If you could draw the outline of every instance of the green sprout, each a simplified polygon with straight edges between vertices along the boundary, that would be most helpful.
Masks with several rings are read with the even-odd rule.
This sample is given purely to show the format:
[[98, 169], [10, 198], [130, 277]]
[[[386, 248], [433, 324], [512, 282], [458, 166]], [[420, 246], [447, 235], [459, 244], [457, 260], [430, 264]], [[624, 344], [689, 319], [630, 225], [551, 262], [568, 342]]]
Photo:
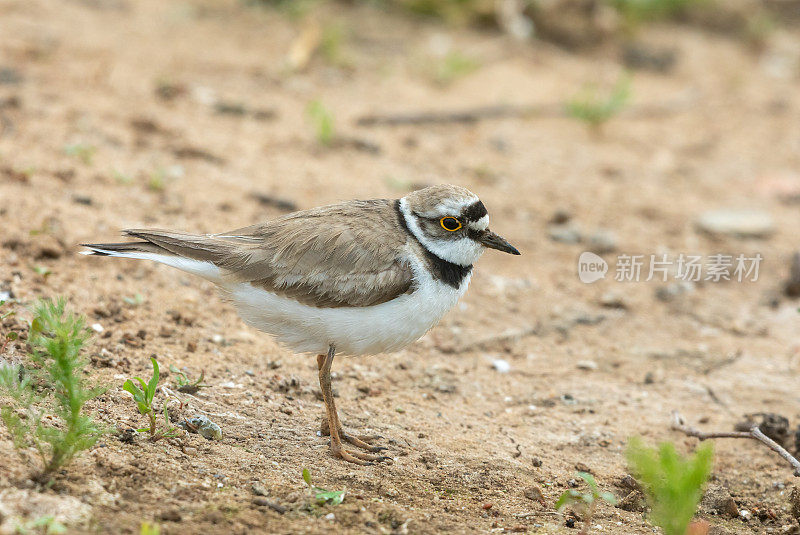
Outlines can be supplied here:
[[183, 372], [173, 365], [170, 365], [169, 370], [177, 375], [176, 382], [177, 390], [183, 393], [194, 394], [202, 388], [208, 387], [208, 385], [201, 382], [204, 380], [204, 371], [202, 371], [199, 377], [193, 381]]
[[607, 0], [621, 15], [628, 29], [632, 30], [644, 22], [673, 18], [685, 12], [694, 5], [707, 2], [707, 0]]
[[591, 129], [598, 130], [610, 119], [622, 111], [628, 103], [630, 96], [630, 77], [626, 75], [620, 77], [608, 95], [601, 94], [595, 86], [588, 86], [580, 93], [567, 102], [566, 107], [567, 115], [585, 122]]
[[123, 297], [123, 301], [129, 305], [133, 306], [137, 306], [141, 305], [144, 301], [144, 297], [139, 293], [134, 294], [136, 295]]
[[324, 26], [322, 32], [320, 44], [320, 51], [323, 57], [329, 64], [339, 67], [348, 67], [350, 64], [343, 51], [343, 45], [346, 41], [347, 35], [346, 29], [343, 25], [336, 23], [332, 23]]
[[157, 192], [162, 192], [166, 189], [167, 177], [166, 173], [163, 169], [159, 169], [151, 173], [147, 183], [147, 187], [150, 191]]
[[140, 535], [161, 535], [161, 530], [160, 526], [156, 523], [152, 523], [145, 521], [140, 524]]
[[302, 477], [314, 498], [317, 505], [322, 505], [329, 504], [334, 506], [342, 503], [346, 494], [346, 490], [336, 491], [329, 491], [325, 489], [317, 487], [313, 485], [309, 469], [305, 468], [302, 471]]
[[463, 77], [477, 70], [481, 66], [480, 62], [457, 51], [454, 51], [449, 53], [436, 64], [432, 77], [437, 84], [443, 86], [449, 85], [458, 79]]
[[15, 533], [22, 535], [26, 535], [34, 533], [42, 533], [48, 535], [58, 535], [66, 532], [67, 530], [66, 526], [56, 520], [54, 516], [50, 515], [45, 515], [38, 518], [24, 522], [23, 524], [17, 524], [15, 527]]
[[157, 415], [153, 402], [160, 376], [158, 363], [154, 357], [150, 357], [153, 368], [153, 375], [147, 383], [141, 377], [133, 377], [140, 385], [135, 384], [131, 379], [127, 379], [123, 385], [123, 389], [132, 395], [140, 414], [148, 417], [149, 423], [149, 427], [137, 429], [140, 432], [148, 432], [151, 441], [155, 442], [163, 438], [177, 437], [176, 428], [170, 425], [170, 421], [167, 411], [167, 403], [163, 403], [163, 415], [165, 426], [160, 428], [158, 427]]
[[639, 438], [634, 437], [630, 440], [627, 453], [630, 470], [645, 490], [651, 510], [650, 518], [653, 523], [661, 527], [666, 535], [685, 535], [690, 528], [690, 523], [695, 513], [713, 466], [713, 448], [711, 443], [704, 444], [698, 448], [695, 454], [687, 458], [678, 454], [673, 443], [661, 443], [658, 449], [646, 447]]
[[86, 165], [91, 165], [93, 160], [94, 155], [97, 149], [94, 146], [82, 143], [75, 143], [77, 144], [68, 145], [64, 147], [65, 154], [78, 158], [83, 163]]
[[32, 265], [32, 270], [37, 274], [44, 278], [46, 280], [48, 276], [52, 275], [52, 270], [45, 266], [39, 265], [34, 265], [33, 267]]
[[28, 336], [28, 342], [32, 349], [31, 359], [37, 368], [33, 369], [7, 364], [0, 366], [0, 392], [13, 400], [0, 409], [0, 418], [9, 432], [18, 453], [32, 445], [40, 456], [42, 471], [33, 477], [37, 482], [48, 483], [52, 474], [67, 464], [82, 451], [92, 447], [107, 430], [83, 413], [85, 403], [101, 394], [105, 390], [87, 387], [83, 377], [87, 363], [80, 353], [92, 334], [86, 327], [84, 318], [66, 312], [66, 301], [62, 298], [55, 301], [41, 301], [36, 304]]
[[307, 106], [307, 115], [315, 130], [315, 137], [320, 144], [326, 146], [330, 146], [335, 138], [334, 118], [331, 112], [318, 100], [314, 100]]
[[576, 475], [585, 481], [589, 488], [588, 492], [581, 492], [575, 489], [569, 489], [562, 494], [556, 502], [555, 507], [559, 511], [567, 506], [582, 510], [582, 515], [583, 527], [578, 535], [584, 535], [588, 534], [591, 524], [591, 520], [595, 512], [597, 501], [602, 500], [612, 505], [616, 504], [616, 498], [612, 493], [605, 491], [600, 491], [594, 477], [590, 474], [586, 472], [577, 472]]

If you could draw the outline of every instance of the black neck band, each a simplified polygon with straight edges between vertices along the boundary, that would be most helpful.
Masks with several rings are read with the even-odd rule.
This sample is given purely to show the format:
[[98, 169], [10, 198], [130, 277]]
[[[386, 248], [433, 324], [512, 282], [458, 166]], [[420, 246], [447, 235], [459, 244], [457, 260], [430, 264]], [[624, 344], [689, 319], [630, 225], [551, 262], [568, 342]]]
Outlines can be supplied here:
[[426, 248], [416, 235], [410, 230], [400, 205], [400, 200], [396, 200], [394, 205], [400, 226], [420, 244], [426, 256], [427, 261], [434, 279], [439, 280], [455, 288], [459, 288], [464, 278], [468, 276], [472, 270], [472, 265], [464, 266], [450, 262], [441, 258]]

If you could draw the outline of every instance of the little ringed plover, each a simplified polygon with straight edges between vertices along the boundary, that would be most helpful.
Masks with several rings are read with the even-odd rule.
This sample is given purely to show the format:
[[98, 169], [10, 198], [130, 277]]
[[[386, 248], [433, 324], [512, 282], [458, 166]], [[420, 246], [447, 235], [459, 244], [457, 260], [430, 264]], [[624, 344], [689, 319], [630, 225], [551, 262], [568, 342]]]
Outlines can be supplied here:
[[[137, 242], [86, 244], [84, 254], [153, 260], [202, 277], [216, 284], [246, 323], [275, 337], [277, 341], [296, 352], [317, 354], [320, 385], [326, 408], [331, 454], [350, 462], [364, 465], [387, 458], [374, 454], [386, 448], [372, 445], [373, 437], [356, 437], [343, 432], [332, 396], [330, 372], [334, 354], [364, 355], [396, 351], [413, 342], [433, 327], [466, 291], [474, 264], [487, 247], [519, 256], [518, 250], [488, 228], [490, 219], [482, 202], [471, 191], [455, 185], [438, 185], [412, 192], [397, 200], [350, 201], [293, 213], [262, 223], [224, 233], [202, 235], [156, 229], [123, 231]], [[342, 440], [365, 451], [343, 449]]]

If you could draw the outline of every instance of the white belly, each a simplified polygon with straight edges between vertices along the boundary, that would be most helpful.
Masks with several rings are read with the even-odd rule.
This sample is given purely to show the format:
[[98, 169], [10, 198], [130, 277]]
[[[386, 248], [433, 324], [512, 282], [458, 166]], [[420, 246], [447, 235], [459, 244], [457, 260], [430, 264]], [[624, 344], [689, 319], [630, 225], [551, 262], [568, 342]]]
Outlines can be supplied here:
[[466, 291], [470, 278], [468, 274], [457, 289], [432, 279], [426, 270], [415, 269], [416, 281], [416, 290], [390, 301], [367, 307], [315, 308], [244, 283], [221, 285], [234, 304], [239, 314], [249, 325], [274, 336], [282, 344], [295, 351], [322, 354], [327, 352], [330, 345], [334, 345], [337, 354], [364, 355], [395, 351], [418, 339], [435, 325]]

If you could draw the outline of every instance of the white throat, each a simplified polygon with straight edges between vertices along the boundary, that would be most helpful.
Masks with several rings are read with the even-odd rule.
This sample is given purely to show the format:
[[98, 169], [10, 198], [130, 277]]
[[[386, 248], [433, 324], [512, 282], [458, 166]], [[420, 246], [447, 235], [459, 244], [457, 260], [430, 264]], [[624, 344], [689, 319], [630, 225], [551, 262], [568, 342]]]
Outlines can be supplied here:
[[431, 238], [425, 235], [417, 222], [416, 218], [409, 209], [405, 198], [401, 198], [399, 205], [401, 213], [409, 230], [414, 236], [429, 252], [446, 261], [463, 266], [468, 266], [474, 264], [484, 252], [484, 247], [466, 236], [456, 240], [443, 240]]

